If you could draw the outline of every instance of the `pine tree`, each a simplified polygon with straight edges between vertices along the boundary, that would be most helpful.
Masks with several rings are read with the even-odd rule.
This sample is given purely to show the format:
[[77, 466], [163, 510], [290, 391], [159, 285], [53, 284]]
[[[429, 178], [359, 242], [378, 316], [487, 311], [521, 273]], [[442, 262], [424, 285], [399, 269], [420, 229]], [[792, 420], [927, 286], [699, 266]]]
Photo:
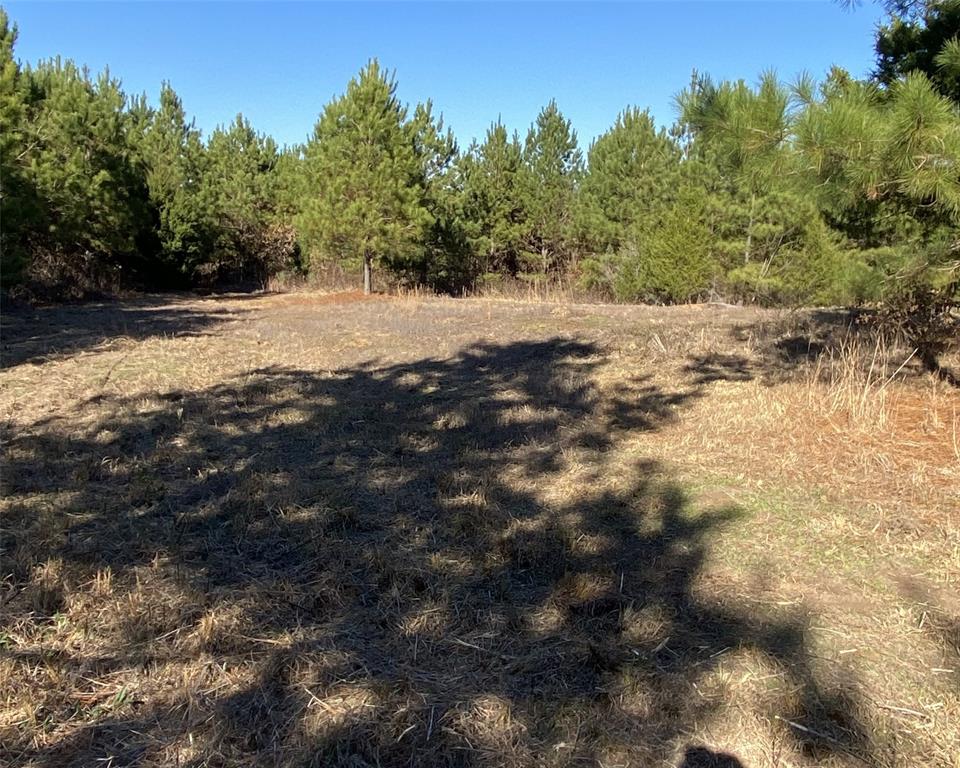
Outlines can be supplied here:
[[278, 194], [276, 169], [281, 157], [273, 139], [258, 133], [242, 115], [238, 114], [229, 127], [219, 127], [213, 131], [206, 147], [201, 197], [214, 222], [215, 240], [212, 253], [200, 270], [206, 281], [226, 278], [262, 281], [271, 273], [288, 266], [295, 255], [292, 241], [284, 230], [277, 228], [276, 210]]
[[432, 102], [417, 105], [412, 118], [407, 124], [420, 166], [420, 182], [424, 192], [423, 203], [430, 216], [430, 226], [426, 232], [423, 247], [412, 259], [405, 262], [395, 258], [390, 260], [391, 269], [406, 274], [413, 283], [453, 293], [461, 291], [470, 286], [476, 276], [476, 268], [466, 235], [462, 207], [462, 187], [457, 169], [459, 154], [457, 143], [451, 130], [444, 128], [442, 117], [433, 117]]
[[151, 203], [155, 210], [160, 260], [169, 275], [189, 275], [206, 260], [214, 244], [214, 222], [202, 194], [205, 157], [205, 150], [199, 131], [192, 121], [188, 121], [181, 100], [169, 83], [162, 83], [158, 108], [149, 110], [143, 105], [135, 105], [134, 111], [145, 110], [139, 150], [144, 162]]
[[518, 272], [524, 247], [524, 238], [527, 231], [528, 208], [522, 177], [522, 152], [518, 135], [510, 137], [505, 126], [499, 120], [489, 128], [482, 144], [472, 146], [459, 165], [463, 180], [464, 209], [470, 238], [484, 273], [499, 273], [514, 276]]
[[790, 172], [788, 167], [794, 156], [788, 144], [792, 123], [789, 92], [778, 81], [774, 73], [764, 72], [756, 88], [751, 88], [743, 80], [715, 85], [705, 76], [677, 97], [682, 122], [687, 132], [693, 136], [694, 149], [702, 161], [707, 155], [735, 193], [742, 191], [746, 194], [748, 211], [744, 229], [743, 262], [747, 263], [756, 258], [754, 242], [765, 196]]
[[423, 169], [406, 123], [407, 111], [396, 98], [396, 81], [373, 60], [348, 85], [346, 92], [325, 107], [306, 150], [306, 185], [302, 211], [298, 218], [302, 238], [314, 258], [359, 261], [363, 264], [364, 291], [370, 293], [372, 286], [372, 267], [375, 261], [409, 257], [421, 248], [431, 217], [424, 204]]
[[39, 213], [35, 194], [26, 177], [24, 170], [28, 163], [33, 144], [25, 124], [27, 105], [24, 79], [13, 54], [17, 36], [17, 27], [10, 25], [6, 12], [0, 7], [0, 279], [5, 287], [19, 280], [28, 259], [28, 248], [25, 241], [36, 226]]
[[670, 202], [675, 195], [679, 179], [681, 154], [677, 143], [663, 130], [658, 130], [649, 112], [631, 108], [619, 115], [613, 127], [593, 142], [588, 153], [588, 169], [582, 183], [579, 198], [579, 228], [589, 248], [596, 253], [620, 249], [630, 227], [641, 219], [652, 215]]
[[564, 270], [572, 263], [575, 252], [575, 206], [577, 190], [583, 173], [583, 158], [577, 144], [577, 136], [570, 123], [560, 112], [555, 101], [551, 101], [539, 114], [526, 139], [523, 157], [523, 175], [528, 228], [526, 236], [526, 249], [534, 254], [536, 268], [545, 274]]
[[95, 79], [72, 63], [55, 60], [25, 71], [31, 94], [24, 123], [32, 129], [23, 173], [39, 200], [40, 216], [32, 234], [30, 267], [38, 283], [67, 286], [72, 292], [109, 288], [143, 274], [145, 265], [141, 245], [149, 233], [148, 195], [143, 170], [135, 148], [127, 98], [118, 81], [105, 72]]
[[888, 21], [877, 29], [876, 46], [877, 67], [875, 77], [878, 82], [889, 87], [911, 72], [924, 73], [940, 94], [960, 105], [960, 0], [925, 0], [910, 3], [889, 0], [886, 4], [889, 17]]
[[912, 72], [883, 92], [868, 84], [848, 81], [837, 73], [822, 86], [819, 99], [809, 95], [795, 128], [795, 145], [804, 159], [803, 167], [813, 178], [823, 206], [839, 220], [846, 208], [855, 208], [865, 200], [875, 204], [890, 203], [910, 212], [914, 219], [938, 225], [932, 214], [944, 220], [955, 220], [960, 213], [960, 118], [956, 107], [945, 97], [939, 94], [929, 79], [920, 72]]

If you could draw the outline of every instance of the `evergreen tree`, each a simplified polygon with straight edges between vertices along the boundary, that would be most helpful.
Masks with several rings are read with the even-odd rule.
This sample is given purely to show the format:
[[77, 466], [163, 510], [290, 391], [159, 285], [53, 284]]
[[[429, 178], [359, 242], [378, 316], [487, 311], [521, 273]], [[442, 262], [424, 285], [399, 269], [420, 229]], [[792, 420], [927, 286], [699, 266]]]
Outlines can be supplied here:
[[772, 71], [763, 74], [757, 87], [752, 89], [743, 81], [714, 85], [708, 77], [699, 78], [690, 89], [681, 93], [677, 98], [685, 131], [693, 137], [694, 154], [701, 160], [715, 164], [732, 195], [732, 202], [742, 196], [746, 198], [747, 211], [743, 229], [743, 262], [747, 263], [756, 258], [755, 247], [756, 227], [761, 221], [765, 197], [782, 185], [782, 181], [789, 173], [789, 165], [794, 156], [789, 145], [792, 118], [789, 93], [777, 80]]
[[228, 128], [218, 127], [211, 135], [206, 148], [201, 198], [213, 217], [215, 236], [213, 250], [206, 262], [199, 267], [199, 274], [208, 281], [226, 278], [262, 281], [270, 274], [289, 265], [296, 255], [292, 235], [277, 224], [277, 166], [281, 157], [273, 139], [258, 133], [242, 115], [238, 115]]
[[863, 83], [851, 82], [836, 74], [822, 86], [820, 98], [807, 97], [805, 108], [797, 121], [795, 145], [804, 158], [803, 168], [813, 175], [822, 205], [839, 219], [847, 208], [855, 208], [865, 200], [877, 205], [887, 203], [908, 212], [916, 222], [934, 224], [955, 219], [960, 210], [960, 118], [956, 106], [938, 93], [923, 73], [913, 72], [884, 92]]
[[25, 241], [31, 237], [31, 230], [36, 229], [38, 214], [36, 196], [24, 173], [33, 144], [25, 123], [27, 104], [26, 84], [14, 56], [14, 48], [17, 37], [17, 27], [10, 25], [6, 12], [0, 7], [0, 279], [5, 287], [19, 280], [28, 259], [29, 250]]
[[457, 172], [458, 146], [451, 130], [444, 128], [442, 117], [435, 118], [429, 101], [425, 104], [418, 104], [407, 126], [420, 164], [420, 182], [424, 192], [423, 203], [430, 215], [430, 225], [426, 232], [422, 250], [405, 264], [397, 259], [391, 259], [391, 266], [398, 271], [405, 272], [417, 284], [453, 293], [463, 290], [471, 285], [476, 275], [476, 269], [464, 226], [462, 206], [462, 186]]
[[304, 147], [300, 145], [286, 146], [280, 153], [276, 165], [274, 177], [275, 203], [277, 216], [286, 221], [292, 220], [298, 210], [303, 195], [304, 165]]
[[877, 29], [876, 47], [877, 65], [875, 79], [884, 86], [891, 86], [909, 73], [920, 72], [926, 75], [936, 89], [944, 96], [960, 105], [960, 0], [925, 0], [919, 1], [893, 0], [886, 3], [889, 19]]
[[372, 266], [375, 261], [393, 258], [407, 259], [420, 249], [431, 217], [424, 204], [423, 169], [407, 126], [407, 111], [396, 98], [396, 81], [373, 60], [350, 82], [345, 93], [325, 106], [306, 151], [306, 187], [303, 208], [298, 220], [303, 240], [311, 252], [311, 259], [344, 259], [363, 262], [364, 292], [370, 292], [372, 284]]
[[664, 207], [674, 198], [679, 180], [681, 155], [677, 143], [663, 130], [658, 130], [649, 112], [630, 107], [620, 114], [612, 128], [593, 142], [588, 153], [588, 169], [580, 189], [579, 228], [589, 248], [597, 253], [621, 248], [630, 227]]
[[192, 121], [188, 121], [181, 100], [168, 82], [161, 86], [159, 104], [155, 111], [136, 104], [144, 113], [140, 153], [144, 163], [151, 204], [155, 210], [160, 260], [168, 273], [189, 275], [206, 260], [214, 244], [214, 223], [203, 195], [205, 151], [199, 132]]
[[632, 226], [624, 245], [612, 261], [615, 267], [612, 282], [613, 291], [618, 299], [629, 301], [668, 302], [688, 302], [703, 296], [708, 290], [716, 277], [717, 267], [714, 250], [714, 238], [703, 214], [705, 210], [704, 190], [692, 185], [688, 185], [679, 191], [676, 199], [662, 209], [656, 220], [642, 219]]
[[480, 145], [473, 144], [459, 166], [463, 181], [463, 202], [469, 235], [480, 262], [480, 270], [485, 273], [499, 273], [514, 276], [519, 271], [527, 228], [528, 208], [522, 181], [522, 152], [518, 136], [510, 137], [505, 126], [498, 120], [488, 129], [484, 142]]
[[41, 285], [64, 285], [72, 292], [109, 288], [144, 273], [143, 247], [150, 234], [149, 202], [143, 169], [134, 146], [133, 133], [126, 97], [118, 81], [105, 72], [95, 79], [72, 63], [54, 60], [25, 71], [30, 91], [24, 122], [31, 132], [21, 156], [22, 173], [37, 197], [39, 212], [30, 243], [30, 277]]
[[[498, 121], [463, 155], [428, 101], [409, 112], [397, 99], [395, 81], [373, 61], [324, 110], [307, 145], [281, 150], [242, 118], [214, 131], [206, 145], [171, 86], [163, 84], [157, 105], [126, 97], [118, 81], [57, 60], [21, 69], [14, 57], [16, 30], [0, 10], [0, 268], [5, 286], [20, 281], [74, 293], [126, 284], [164, 285], [176, 274], [197, 287], [227, 278], [262, 278], [297, 264], [297, 239], [308, 247], [313, 264], [329, 258], [363, 266], [367, 291], [375, 261], [406, 281], [456, 293], [472, 285], [480, 274], [560, 274], [577, 268], [585, 282], [628, 300], [687, 301], [715, 289], [746, 300], [779, 302], [885, 300], [911, 279], [910, 316], [922, 316], [920, 296], [938, 296], [929, 306], [951, 307], [960, 285], [960, 152], [958, 0], [890, 0], [891, 21], [877, 32], [878, 73], [872, 82], [860, 82], [836, 67], [820, 86], [803, 76], [790, 90], [766, 72], [754, 87], [742, 81], [718, 83], [696, 74], [678, 98], [681, 119], [670, 131], [659, 130], [648, 112], [628, 108], [590, 148], [586, 170], [572, 126], [552, 101], [539, 113], [523, 144]], [[927, 331], [916, 333], [925, 362], [936, 358]]]
[[527, 135], [523, 157], [525, 196], [528, 229], [526, 241], [527, 250], [533, 254], [535, 267], [545, 274], [564, 270], [571, 265], [576, 250], [574, 217], [577, 190], [583, 173], [583, 158], [577, 144], [577, 136], [569, 121], [562, 116], [555, 101], [551, 101], [540, 113]]

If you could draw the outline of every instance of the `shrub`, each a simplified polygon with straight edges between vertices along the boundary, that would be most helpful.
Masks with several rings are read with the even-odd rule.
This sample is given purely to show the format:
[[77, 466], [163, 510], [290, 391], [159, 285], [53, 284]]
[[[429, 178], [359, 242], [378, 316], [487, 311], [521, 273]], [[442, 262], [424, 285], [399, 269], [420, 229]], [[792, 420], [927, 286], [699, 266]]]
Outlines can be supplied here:
[[960, 345], [960, 261], [943, 269], [946, 279], [929, 269], [920, 269], [900, 276], [886, 297], [878, 317], [881, 327], [898, 335], [915, 350], [918, 358], [926, 370], [958, 383], [957, 376], [941, 367], [940, 355]]
[[634, 229], [626, 245], [617, 256], [618, 266], [613, 283], [614, 294], [621, 300], [640, 300], [662, 302], [687, 302], [704, 295], [710, 288], [719, 268], [713, 253], [713, 237], [710, 228], [702, 221], [700, 201], [694, 193], [681, 194], [680, 200], [666, 209], [655, 221], [653, 217]]

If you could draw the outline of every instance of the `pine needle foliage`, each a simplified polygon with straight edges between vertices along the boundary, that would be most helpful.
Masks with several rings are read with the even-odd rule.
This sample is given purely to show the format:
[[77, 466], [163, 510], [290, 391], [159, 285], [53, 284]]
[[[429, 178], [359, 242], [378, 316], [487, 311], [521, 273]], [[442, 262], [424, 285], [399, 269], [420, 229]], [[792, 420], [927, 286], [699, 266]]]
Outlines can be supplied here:
[[[30, 296], [73, 297], [125, 287], [208, 289], [237, 282], [260, 285], [278, 272], [319, 273], [331, 265], [362, 275], [370, 291], [374, 266], [386, 280], [458, 294], [499, 280], [576, 283], [606, 297], [625, 301], [684, 302], [710, 298], [771, 304], [872, 304], [885, 306], [915, 338], [927, 362], [945, 348], [935, 337], [955, 315], [960, 269], [960, 0], [890, 0], [876, 37], [877, 71], [864, 81], [834, 66], [820, 82], [807, 73], [786, 84], [770, 69], [754, 80], [717, 81], [696, 72], [676, 98], [677, 122], [663, 128], [647, 110], [628, 106], [584, 153], [571, 122], [552, 100], [537, 113], [524, 137], [498, 119], [463, 151], [430, 101], [410, 107], [399, 100], [395, 75], [373, 59], [324, 107], [305, 145], [280, 148], [242, 116], [204, 137], [170, 83], [163, 83], [156, 100], [129, 94], [109, 71], [97, 74], [60, 59], [24, 65], [15, 55], [17, 31], [0, 9], [0, 273], [4, 288]], [[938, 319], [910, 324], [904, 315]]]
[[348, 85], [344, 94], [336, 98], [325, 107], [306, 148], [304, 201], [297, 225], [311, 261], [340, 260], [361, 264], [367, 277], [365, 288], [370, 289], [369, 277], [372, 264], [393, 258], [406, 259], [413, 257], [420, 248], [431, 222], [424, 200], [423, 171], [407, 121], [407, 110], [396, 97], [396, 79], [373, 59]]

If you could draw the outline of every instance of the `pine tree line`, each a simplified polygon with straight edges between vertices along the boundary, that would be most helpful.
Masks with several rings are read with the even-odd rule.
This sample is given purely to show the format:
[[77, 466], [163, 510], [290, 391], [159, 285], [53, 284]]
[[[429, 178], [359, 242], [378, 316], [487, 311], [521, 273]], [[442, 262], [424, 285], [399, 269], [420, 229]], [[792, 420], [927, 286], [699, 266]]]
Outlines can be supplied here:
[[301, 146], [281, 149], [241, 117], [203, 139], [170, 84], [163, 84], [156, 107], [142, 97], [130, 97], [108, 72], [96, 76], [60, 59], [22, 67], [14, 56], [16, 33], [0, 10], [0, 263], [4, 288], [65, 296], [123, 288], [208, 287], [228, 281], [260, 281], [280, 272], [310, 275], [332, 264], [356, 271], [369, 289], [377, 275], [454, 294], [500, 280], [563, 281], [623, 301], [685, 302], [711, 297], [771, 303], [853, 303], [878, 301], [909, 284], [955, 298], [960, 237], [960, 41], [960, 1], [893, 7], [890, 23], [879, 30], [877, 77], [861, 81], [836, 68], [820, 84], [805, 76], [788, 85], [766, 72], [754, 86], [743, 81], [715, 83], [697, 73], [677, 98], [679, 121], [668, 130], [659, 128], [649, 112], [630, 107], [583, 152], [574, 129], [554, 101], [543, 108], [523, 138], [496, 120], [481, 141], [462, 149], [428, 102], [410, 109], [398, 100], [395, 77], [373, 60], [324, 108], [309, 139]]

